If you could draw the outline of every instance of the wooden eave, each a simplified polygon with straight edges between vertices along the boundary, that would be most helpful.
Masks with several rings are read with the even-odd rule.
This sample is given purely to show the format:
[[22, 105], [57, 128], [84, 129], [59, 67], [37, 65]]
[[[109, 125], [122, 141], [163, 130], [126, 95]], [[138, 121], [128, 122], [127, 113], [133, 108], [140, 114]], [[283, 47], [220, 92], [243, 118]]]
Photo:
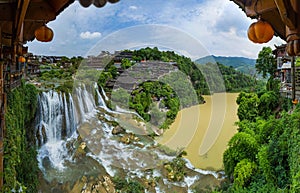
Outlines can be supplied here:
[[55, 20], [58, 15], [75, 0], [0, 0], [0, 26], [3, 34], [7, 36], [11, 35], [14, 38], [18, 37], [22, 32], [22, 37], [17, 40], [24, 43], [35, 39], [34, 32], [37, 28], [50, 21]]
[[231, 0], [239, 6], [245, 12], [248, 17], [255, 18], [260, 18], [270, 23], [275, 32], [275, 34], [287, 42], [286, 50], [289, 56], [300, 56], [300, 0]]
[[284, 40], [286, 40], [286, 29], [285, 24], [282, 20], [280, 14], [276, 5], [274, 1], [272, 0], [260, 0], [256, 1], [250, 0], [230, 0], [232, 1], [238, 5], [245, 13], [248, 17], [253, 18], [251, 19], [257, 18], [260, 16], [262, 20], [269, 22], [273, 28], [275, 32], [275, 35], [278, 36]]

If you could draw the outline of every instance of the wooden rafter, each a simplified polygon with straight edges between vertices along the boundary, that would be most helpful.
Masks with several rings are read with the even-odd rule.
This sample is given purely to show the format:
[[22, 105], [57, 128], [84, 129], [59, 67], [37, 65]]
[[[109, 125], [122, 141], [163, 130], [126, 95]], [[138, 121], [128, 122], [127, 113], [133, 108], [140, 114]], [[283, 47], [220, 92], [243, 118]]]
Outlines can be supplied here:
[[282, 20], [286, 25], [288, 27], [292, 30], [296, 28], [296, 23], [294, 15], [296, 15], [291, 12], [289, 14], [288, 11], [286, 7], [286, 5], [285, 5], [283, 0], [274, 0], [274, 1], [279, 12]]
[[[22, 1], [22, 4], [20, 14], [17, 20], [16, 33], [16, 37], [20, 37], [21, 39], [19, 40], [23, 41], [23, 34], [20, 33], [23, 32], [23, 27], [25, 16], [27, 12], [28, 7], [30, 2], [30, 0], [19, 0], [19, 2]], [[19, 6], [19, 3], [18, 4]]]

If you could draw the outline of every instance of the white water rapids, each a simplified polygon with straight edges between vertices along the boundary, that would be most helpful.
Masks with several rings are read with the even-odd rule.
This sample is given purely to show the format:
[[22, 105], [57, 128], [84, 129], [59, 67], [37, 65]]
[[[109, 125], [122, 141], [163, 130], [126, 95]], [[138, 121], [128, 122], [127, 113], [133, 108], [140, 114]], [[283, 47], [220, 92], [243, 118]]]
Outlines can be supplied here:
[[[112, 176], [116, 175], [117, 170], [124, 170], [128, 177], [136, 177], [143, 176], [146, 169], [154, 169], [156, 176], [163, 177], [156, 168], [160, 165], [167, 161], [170, 161], [175, 157], [166, 155], [153, 146], [154, 141], [146, 143], [144, 147], [138, 147], [121, 143], [112, 133], [112, 127], [107, 122], [98, 120], [99, 107], [107, 120], [116, 120], [112, 114], [132, 114], [132, 112], [128, 112], [124, 110], [117, 112], [112, 111], [107, 108], [100, 92], [104, 93], [103, 89], [99, 91], [99, 87], [95, 84], [90, 86], [82, 85], [74, 90], [73, 94], [68, 94], [54, 91], [42, 92], [39, 96], [38, 103], [39, 101], [36, 131], [37, 139], [37, 145], [39, 145], [38, 156], [39, 166], [46, 179], [50, 181], [55, 179], [63, 183], [76, 175], [86, 175], [86, 171], [80, 171], [80, 168], [74, 169], [76, 164], [72, 158], [76, 149], [76, 141], [79, 135], [83, 141], [85, 141], [89, 150], [87, 156], [99, 162], [105, 169], [108, 174]], [[196, 180], [199, 180], [200, 177], [194, 175], [185, 178], [185, 181], [178, 185], [182, 187], [191, 187]], [[200, 174], [211, 174], [217, 176], [216, 172], [200, 170], [195, 169], [187, 159], [186, 167]], [[155, 192], [164, 192], [157, 186]], [[96, 168], [91, 168], [95, 173]]]

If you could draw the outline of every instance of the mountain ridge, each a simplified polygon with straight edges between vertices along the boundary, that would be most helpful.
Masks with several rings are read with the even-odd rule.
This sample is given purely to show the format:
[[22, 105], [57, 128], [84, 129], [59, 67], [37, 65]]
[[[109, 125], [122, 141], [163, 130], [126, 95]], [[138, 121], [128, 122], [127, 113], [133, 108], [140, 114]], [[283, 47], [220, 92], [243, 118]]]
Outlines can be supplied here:
[[203, 57], [196, 60], [195, 59], [195, 63], [199, 64], [214, 63], [220, 63], [226, 66], [231, 66], [237, 70], [247, 74], [251, 74], [252, 75], [256, 73], [255, 65], [256, 63], [256, 59], [252, 59], [244, 57], [234, 56], [220, 56], [210, 55]]

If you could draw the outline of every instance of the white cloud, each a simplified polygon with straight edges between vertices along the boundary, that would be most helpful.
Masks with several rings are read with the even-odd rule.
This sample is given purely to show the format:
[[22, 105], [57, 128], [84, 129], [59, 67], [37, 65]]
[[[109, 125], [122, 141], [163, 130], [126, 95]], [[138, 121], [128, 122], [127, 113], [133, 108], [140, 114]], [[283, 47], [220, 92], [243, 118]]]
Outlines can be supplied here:
[[139, 8], [136, 6], [129, 6], [129, 9], [132, 10], [137, 10]]
[[101, 37], [101, 33], [99, 32], [92, 32], [92, 33], [88, 31], [80, 33], [80, 37], [83, 39], [91, 39], [100, 38]]
[[[84, 8], [76, 1], [59, 15], [55, 21], [48, 23], [55, 33], [54, 40], [50, 43], [44, 44], [35, 42], [29, 44], [29, 50], [37, 54], [47, 54], [50, 45], [57, 50], [50, 54], [73, 56], [76, 55], [85, 55], [89, 50], [95, 46], [96, 41], [104, 39], [111, 34], [119, 30], [123, 30], [127, 28], [142, 25], [149, 25], [155, 24], [176, 28], [192, 37], [201, 44], [201, 49], [205, 49], [208, 54], [227, 56], [240, 56], [256, 58], [263, 46], [269, 46], [274, 48], [274, 44], [279, 45], [285, 42], [277, 38], [273, 38], [273, 40], [266, 44], [255, 44], [248, 40], [247, 35], [247, 28], [253, 21], [245, 15], [239, 7], [231, 1], [217, 0], [183, 0], [169, 1], [153, 0], [149, 1], [133, 0], [128, 1], [121, 1], [115, 4], [108, 4], [103, 8], [98, 8], [91, 6], [88, 8]], [[176, 33], [165, 32], [162, 28], [158, 28], [156, 37], [173, 36], [172, 42], [179, 44], [182, 38], [176, 36]], [[126, 38], [128, 43], [134, 43], [139, 35], [137, 34], [133, 35], [129, 34]], [[187, 51], [191, 53], [192, 49], [182, 45], [181, 52]], [[143, 41], [147, 43], [148, 36], [144, 36]], [[91, 37], [95, 41], [86, 41], [87, 39], [92, 40]], [[142, 29], [141, 34], [146, 33]], [[194, 53], [190, 55], [196, 56]], [[195, 45], [191, 43], [190, 46]], [[109, 41], [106, 46], [108, 47]]]

